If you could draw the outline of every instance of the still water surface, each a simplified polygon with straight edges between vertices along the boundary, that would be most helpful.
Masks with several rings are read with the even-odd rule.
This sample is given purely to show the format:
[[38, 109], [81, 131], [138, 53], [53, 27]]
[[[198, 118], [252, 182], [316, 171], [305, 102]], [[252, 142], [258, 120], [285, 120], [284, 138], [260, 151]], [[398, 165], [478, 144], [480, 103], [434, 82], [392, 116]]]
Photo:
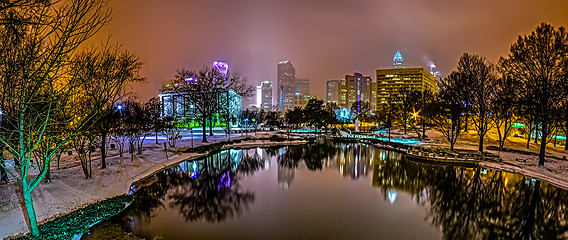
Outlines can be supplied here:
[[84, 235], [83, 239], [319, 239], [554, 239], [565, 238], [568, 231], [568, 192], [548, 184], [515, 174], [484, 169], [424, 164], [406, 160], [403, 155], [361, 144], [340, 144], [316, 143], [311, 145], [243, 150], [227, 150], [198, 161], [181, 163], [133, 186], [137, 199], [124, 212], [92, 228], [91, 234]]

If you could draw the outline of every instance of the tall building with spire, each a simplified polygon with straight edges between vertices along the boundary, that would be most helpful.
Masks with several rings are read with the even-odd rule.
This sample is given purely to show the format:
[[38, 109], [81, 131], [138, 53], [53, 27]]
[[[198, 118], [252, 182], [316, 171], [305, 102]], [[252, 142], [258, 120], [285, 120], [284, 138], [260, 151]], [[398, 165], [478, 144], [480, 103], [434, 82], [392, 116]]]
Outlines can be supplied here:
[[393, 61], [393, 65], [395, 69], [405, 68], [404, 63], [404, 59], [400, 52], [401, 51], [397, 51], [395, 55], [394, 56]]

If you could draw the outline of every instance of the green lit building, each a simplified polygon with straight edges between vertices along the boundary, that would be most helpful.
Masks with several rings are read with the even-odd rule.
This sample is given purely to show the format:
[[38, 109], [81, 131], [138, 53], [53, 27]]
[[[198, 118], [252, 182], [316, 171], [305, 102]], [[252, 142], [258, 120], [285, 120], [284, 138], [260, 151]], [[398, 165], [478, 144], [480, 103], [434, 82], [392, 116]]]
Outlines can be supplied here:
[[[190, 126], [198, 126], [196, 119], [198, 113], [195, 110], [195, 106], [190, 100], [189, 96], [190, 92], [183, 91], [178, 87], [178, 83], [174, 82], [164, 85], [158, 95], [161, 105], [162, 112], [160, 116], [165, 117], [171, 116], [178, 119], [182, 122]], [[216, 94], [218, 99], [217, 103], [220, 104], [218, 113], [213, 116], [213, 126], [226, 126], [224, 120], [221, 116], [228, 112], [231, 117], [235, 121], [231, 123], [236, 123], [240, 116], [242, 108], [242, 97], [237, 92], [232, 89], [226, 89], [218, 91], [212, 92], [210, 94]]]

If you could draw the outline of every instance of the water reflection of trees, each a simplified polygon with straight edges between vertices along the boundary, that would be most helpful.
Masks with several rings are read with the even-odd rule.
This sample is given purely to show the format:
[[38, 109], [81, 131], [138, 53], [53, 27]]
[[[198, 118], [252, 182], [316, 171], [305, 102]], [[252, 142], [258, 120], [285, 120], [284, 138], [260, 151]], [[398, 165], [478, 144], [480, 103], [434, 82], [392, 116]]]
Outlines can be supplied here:
[[167, 200], [170, 208], [177, 208], [187, 221], [196, 221], [201, 219], [211, 222], [218, 222], [243, 212], [255, 200], [252, 192], [241, 190], [240, 181], [243, 176], [252, 174], [262, 168], [263, 162], [255, 152], [251, 154], [246, 150], [225, 150], [199, 161], [182, 163], [157, 174], [150, 179], [140, 182], [141, 185], [149, 185], [140, 188], [136, 193], [136, 200], [125, 217], [130, 218], [130, 222], [136, 222], [135, 218], [140, 218], [145, 221], [150, 220], [155, 209], [164, 207]]
[[263, 166], [263, 162], [257, 154], [239, 156], [240, 162], [230, 151], [232, 150], [227, 150], [204, 160], [198, 177], [172, 188], [167, 197], [170, 201], [170, 208], [178, 208], [180, 212], [187, 221], [194, 221], [202, 219], [211, 222], [219, 222], [228, 217], [232, 217], [241, 213], [254, 201], [254, 193], [242, 190], [240, 183], [243, 174], [251, 174], [258, 170]]
[[529, 179], [519, 175], [488, 170], [479, 168], [469, 169], [462, 167], [427, 165], [408, 161], [403, 158], [398, 160], [392, 158], [392, 153], [387, 153], [387, 157], [382, 160], [381, 149], [375, 156], [373, 170], [373, 185], [382, 189], [385, 193], [390, 189], [402, 190], [416, 197], [420, 202], [429, 204], [429, 218], [434, 225], [441, 227], [445, 239], [551, 239], [566, 238], [568, 231], [567, 215], [568, 211], [567, 206], [568, 192], [557, 188], [549, 184]]
[[329, 142], [315, 142], [317, 143], [308, 144], [304, 146], [292, 146], [281, 148], [282, 152], [277, 155], [278, 162], [281, 167], [293, 168], [297, 168], [299, 162], [304, 161], [304, 162], [309, 170], [318, 170], [323, 168], [323, 162], [337, 154], [338, 150], [336, 146]]

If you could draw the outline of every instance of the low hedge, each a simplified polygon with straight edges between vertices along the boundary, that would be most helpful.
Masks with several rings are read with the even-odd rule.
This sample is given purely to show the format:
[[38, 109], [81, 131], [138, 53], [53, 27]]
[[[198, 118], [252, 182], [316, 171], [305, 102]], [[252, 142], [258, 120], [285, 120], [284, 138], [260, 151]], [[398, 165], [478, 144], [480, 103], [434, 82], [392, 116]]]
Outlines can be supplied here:
[[[57, 217], [44, 223], [39, 226], [41, 236], [40, 239], [57, 240], [64, 240], [73, 239], [74, 235], [83, 234], [89, 232], [90, 227], [98, 222], [105, 220], [117, 214], [124, 209], [126, 205], [134, 200], [134, 196], [125, 194], [97, 202], [63, 215]], [[33, 239], [30, 234], [28, 234], [15, 239], [23, 240], [26, 239]]]

